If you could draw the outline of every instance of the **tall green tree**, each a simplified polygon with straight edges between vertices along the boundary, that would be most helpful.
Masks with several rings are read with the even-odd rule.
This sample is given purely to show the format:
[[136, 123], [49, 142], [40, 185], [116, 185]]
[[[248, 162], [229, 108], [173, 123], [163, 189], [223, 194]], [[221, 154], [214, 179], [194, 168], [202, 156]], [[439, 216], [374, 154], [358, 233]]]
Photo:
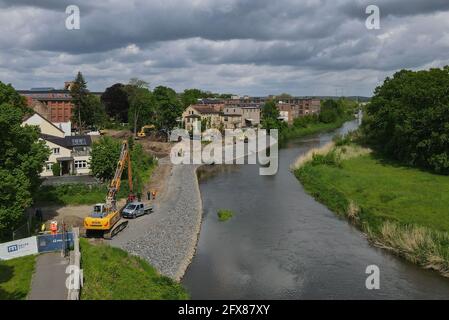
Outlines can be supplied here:
[[72, 120], [76, 125], [81, 135], [83, 124], [83, 119], [85, 123], [85, 121], [90, 115], [88, 111], [88, 100], [89, 92], [87, 89], [87, 83], [84, 78], [81, 72], [78, 73], [72, 86], [70, 92], [74, 106]]
[[148, 90], [148, 85], [145, 81], [134, 78], [129, 81], [131, 82], [127, 85], [126, 90], [128, 94], [129, 106], [129, 116], [128, 114], [129, 123], [133, 125], [134, 136], [138, 135], [137, 134], [137, 130], [144, 125], [149, 124], [153, 124], [155, 121], [156, 112], [155, 108], [155, 104], [152, 93]]
[[154, 100], [156, 104], [156, 121], [157, 125], [160, 130], [167, 131], [178, 125], [177, 121], [181, 116], [184, 109], [176, 93], [173, 89], [163, 86], [159, 86], [154, 89], [153, 94]]
[[205, 98], [206, 94], [202, 91], [198, 89], [187, 89], [182, 93], [181, 98], [184, 108], [186, 108], [189, 106], [198, 102], [198, 99]]
[[38, 140], [40, 132], [38, 128], [34, 126], [21, 126], [23, 118], [28, 111], [24, 101], [10, 85], [5, 85], [0, 81], [0, 129], [2, 133], [0, 143], [0, 238], [6, 239], [10, 234], [11, 230], [16, 227], [23, 217], [24, 210], [32, 204], [32, 196], [40, 184], [39, 174], [42, 170], [45, 163], [50, 153], [44, 142]]
[[388, 77], [381, 86], [376, 88], [371, 103], [367, 106], [362, 128], [369, 143], [386, 155], [411, 165], [431, 169], [438, 173], [449, 174], [449, 66], [439, 69], [434, 69], [419, 71], [402, 70], [394, 74], [392, 78]]
[[125, 84], [117, 83], [112, 86], [108, 88], [104, 92], [101, 97], [101, 102], [105, 105], [105, 110], [108, 116], [120, 122], [127, 123], [128, 121], [129, 108], [129, 104], [128, 93]]

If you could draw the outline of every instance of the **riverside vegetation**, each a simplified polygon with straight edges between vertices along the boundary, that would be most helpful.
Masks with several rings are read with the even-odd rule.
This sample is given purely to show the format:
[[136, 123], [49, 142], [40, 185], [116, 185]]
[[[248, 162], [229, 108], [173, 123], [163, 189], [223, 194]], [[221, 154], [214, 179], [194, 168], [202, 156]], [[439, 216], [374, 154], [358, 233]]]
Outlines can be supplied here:
[[369, 240], [377, 246], [390, 250], [412, 262], [429, 269], [434, 269], [444, 276], [449, 277], [449, 165], [449, 141], [447, 132], [449, 127], [449, 96], [446, 91], [449, 84], [449, 67], [416, 72], [405, 70], [398, 72], [391, 78], [387, 78], [382, 86], [375, 89], [375, 94], [367, 108], [360, 130], [344, 137], [337, 137], [334, 142], [318, 150], [313, 150], [298, 159], [293, 167], [296, 176], [303, 184], [306, 190], [336, 213], [349, 219], [367, 234]]
[[297, 160], [292, 169], [309, 193], [339, 215], [347, 218], [364, 232], [372, 243], [379, 247], [390, 250], [412, 262], [427, 268], [436, 270], [445, 276], [449, 276], [449, 214], [447, 210], [449, 206], [449, 181], [447, 177], [405, 166], [379, 158], [371, 149], [362, 147], [347, 139], [337, 138], [336, 141], [321, 148], [312, 150]]

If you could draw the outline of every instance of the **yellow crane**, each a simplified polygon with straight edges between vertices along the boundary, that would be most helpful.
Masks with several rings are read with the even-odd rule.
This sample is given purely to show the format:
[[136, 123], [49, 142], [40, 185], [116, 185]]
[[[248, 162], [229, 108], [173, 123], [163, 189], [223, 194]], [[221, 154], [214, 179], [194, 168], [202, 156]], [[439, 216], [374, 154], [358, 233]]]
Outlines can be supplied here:
[[125, 228], [128, 224], [128, 222], [121, 219], [121, 215], [116, 203], [116, 197], [121, 185], [121, 177], [126, 164], [128, 164], [128, 180], [130, 192], [128, 197], [128, 201], [132, 201], [136, 198], [133, 194], [132, 173], [130, 153], [129, 146], [127, 141], [123, 141], [120, 155], [114, 176], [109, 185], [105, 203], [100, 203], [95, 205], [91, 214], [84, 219], [84, 226], [86, 230], [86, 235], [88, 236], [95, 233], [103, 232], [103, 238], [110, 239]]

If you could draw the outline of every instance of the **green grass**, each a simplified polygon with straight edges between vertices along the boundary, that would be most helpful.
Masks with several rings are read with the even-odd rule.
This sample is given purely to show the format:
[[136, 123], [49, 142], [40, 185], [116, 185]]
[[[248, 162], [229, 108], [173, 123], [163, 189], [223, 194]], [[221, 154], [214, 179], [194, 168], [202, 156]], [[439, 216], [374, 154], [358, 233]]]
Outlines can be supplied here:
[[339, 161], [338, 165], [310, 161], [295, 170], [295, 174], [309, 193], [336, 213], [349, 219], [366, 233], [370, 241], [378, 246], [392, 251], [412, 262], [427, 268], [436, 270], [445, 276], [449, 276], [449, 177], [434, 174], [417, 169], [384, 162], [369, 154]]
[[281, 142], [285, 142], [287, 140], [296, 138], [300, 138], [305, 136], [323, 132], [331, 131], [340, 127], [347, 121], [351, 120], [353, 118], [348, 116], [348, 117], [338, 119], [337, 121], [330, 123], [324, 123], [320, 122], [312, 123], [307, 124], [307, 127], [299, 127], [291, 126], [287, 129], [283, 131], [280, 138]]
[[[97, 203], [104, 202], [107, 192], [107, 186], [104, 184], [91, 186], [82, 184], [69, 184], [71, 185], [48, 186], [41, 186], [34, 196], [34, 201], [41, 205], [50, 205], [54, 204], [61, 205], [89, 205]], [[140, 179], [135, 184], [135, 190], [142, 190], [144, 184], [148, 182], [156, 165], [152, 165], [139, 175]], [[128, 197], [129, 189], [127, 181], [126, 179], [122, 181], [121, 189], [116, 197], [119, 199]]]
[[0, 300], [19, 300], [26, 299], [30, 289], [31, 281], [35, 266], [35, 256], [27, 256], [5, 261], [0, 261]]
[[85, 239], [81, 239], [82, 267], [84, 271], [84, 286], [81, 292], [81, 298], [87, 300], [120, 300], [124, 299], [131, 300], [171, 300], [188, 299], [189, 296], [185, 289], [178, 283], [164, 276], [162, 276], [150, 265], [145, 261], [137, 257], [133, 256], [122, 250], [105, 245], [92, 245]]
[[228, 220], [233, 217], [234, 213], [231, 210], [221, 209], [219, 211], [218, 209], [217, 215], [219, 219], [219, 221], [224, 222]]
[[[325, 165], [306, 165], [299, 177], [307, 182], [308, 189], [314, 190], [322, 188], [315, 184], [324, 185], [329, 189], [342, 194], [345, 198], [350, 199], [361, 206], [379, 221], [387, 219], [406, 224], [412, 223], [442, 231], [449, 232], [449, 177], [437, 175], [411, 168], [382, 163], [371, 155], [366, 155], [342, 161], [340, 167]], [[331, 207], [341, 210], [345, 209], [343, 204], [334, 203]]]

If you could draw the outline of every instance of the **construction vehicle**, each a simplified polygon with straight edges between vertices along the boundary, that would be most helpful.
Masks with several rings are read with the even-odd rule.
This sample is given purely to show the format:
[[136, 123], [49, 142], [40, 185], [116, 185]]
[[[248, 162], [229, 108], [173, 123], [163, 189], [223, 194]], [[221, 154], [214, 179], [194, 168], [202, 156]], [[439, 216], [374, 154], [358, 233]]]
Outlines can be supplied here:
[[118, 233], [127, 227], [128, 221], [122, 219], [121, 217], [120, 210], [117, 208], [116, 197], [121, 185], [121, 177], [126, 164], [128, 164], [128, 180], [130, 192], [128, 198], [128, 202], [136, 201], [133, 193], [132, 172], [129, 146], [127, 141], [123, 141], [120, 155], [114, 176], [109, 185], [105, 203], [100, 203], [95, 205], [91, 214], [84, 219], [84, 226], [86, 230], [86, 236], [89, 236], [102, 233], [105, 239], [111, 239]]
[[146, 137], [146, 130], [154, 130], [155, 128], [155, 126], [153, 125], [144, 125], [141, 129], [137, 134], [138, 137], [141, 138]]

